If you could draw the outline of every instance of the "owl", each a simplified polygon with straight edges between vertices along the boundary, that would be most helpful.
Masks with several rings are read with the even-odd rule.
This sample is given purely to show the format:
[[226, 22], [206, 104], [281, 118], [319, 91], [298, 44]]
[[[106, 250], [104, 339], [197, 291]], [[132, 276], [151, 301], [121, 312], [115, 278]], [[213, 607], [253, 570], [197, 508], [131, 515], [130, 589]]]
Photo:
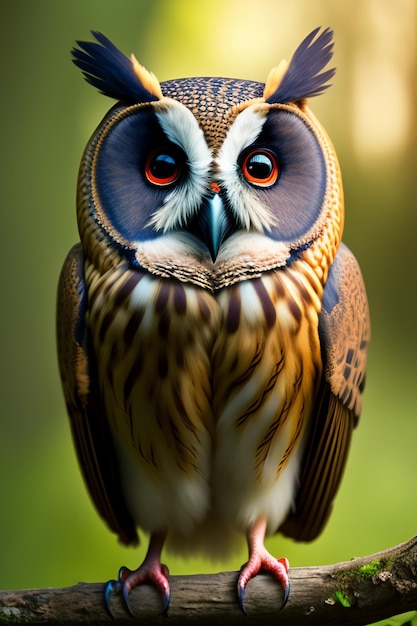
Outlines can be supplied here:
[[78, 42], [72, 58], [90, 84], [116, 101], [93, 134], [83, 154], [78, 177], [77, 212], [80, 241], [69, 251], [59, 281], [57, 327], [60, 373], [78, 459], [88, 489], [99, 514], [125, 545], [138, 543], [138, 528], [150, 535], [146, 560], [134, 572], [122, 567], [116, 580], [108, 582], [104, 598], [108, 607], [111, 591], [120, 590], [129, 609], [129, 591], [147, 581], [159, 588], [167, 610], [170, 594], [168, 568], [160, 562], [163, 546], [184, 554], [199, 550], [214, 558], [228, 554], [246, 537], [249, 555], [237, 578], [237, 600], [243, 610], [246, 584], [263, 569], [283, 587], [283, 604], [289, 596], [288, 560], [273, 557], [264, 546], [265, 537], [280, 532], [301, 541], [313, 540], [325, 526], [344, 469], [353, 430], [360, 416], [370, 330], [367, 299], [360, 268], [350, 250], [341, 242], [344, 217], [342, 182], [337, 157], [328, 135], [308, 107], [306, 99], [323, 93], [336, 70], [325, 70], [333, 54], [333, 31], [317, 28], [303, 40], [288, 63], [284, 61], [271, 71], [265, 83], [225, 78], [185, 78], [160, 82], [133, 57], [127, 58], [103, 35], [94, 31], [95, 42]]

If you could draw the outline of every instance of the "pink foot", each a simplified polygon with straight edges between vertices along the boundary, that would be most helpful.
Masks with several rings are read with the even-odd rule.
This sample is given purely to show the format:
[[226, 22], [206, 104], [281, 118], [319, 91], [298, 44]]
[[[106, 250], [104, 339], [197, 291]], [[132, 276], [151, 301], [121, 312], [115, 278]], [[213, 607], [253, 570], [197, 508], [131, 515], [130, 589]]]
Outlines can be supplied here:
[[288, 575], [289, 563], [285, 557], [278, 559], [274, 558], [266, 549], [264, 545], [264, 540], [266, 528], [266, 520], [260, 520], [254, 526], [248, 534], [249, 558], [248, 562], [241, 567], [237, 585], [238, 597], [240, 606], [243, 612], [246, 613], [244, 602], [246, 586], [248, 582], [258, 574], [260, 570], [266, 571], [272, 574], [280, 583], [284, 590], [284, 597], [281, 609], [285, 606], [289, 596], [290, 586]]
[[168, 580], [169, 571], [166, 565], [160, 563], [160, 555], [165, 538], [165, 534], [152, 535], [146, 557], [142, 564], [134, 571], [122, 566], [119, 571], [117, 581], [111, 580], [107, 583], [105, 591], [105, 602], [107, 610], [111, 614], [109, 603], [111, 591], [122, 591], [123, 597], [127, 608], [130, 614], [133, 615], [129, 602], [129, 594], [132, 589], [144, 583], [150, 582], [161, 592], [163, 600], [163, 613], [166, 613], [169, 605], [170, 597], [170, 586]]

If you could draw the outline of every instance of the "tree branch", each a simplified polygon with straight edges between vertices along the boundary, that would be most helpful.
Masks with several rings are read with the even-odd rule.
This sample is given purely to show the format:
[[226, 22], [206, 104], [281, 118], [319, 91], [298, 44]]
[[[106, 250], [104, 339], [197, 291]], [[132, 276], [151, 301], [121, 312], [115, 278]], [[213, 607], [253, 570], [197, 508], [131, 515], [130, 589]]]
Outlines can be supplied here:
[[[245, 603], [248, 616], [242, 614], [235, 601], [237, 572], [228, 572], [211, 575], [171, 576], [171, 601], [167, 618], [161, 615], [161, 600], [156, 589], [148, 585], [133, 590], [130, 596], [132, 609], [140, 624], [163, 624], [167, 626], [196, 624], [203, 626], [218, 623], [270, 626], [279, 620], [280, 626], [300, 625], [304, 623], [310, 626], [333, 624], [360, 626], [411, 610], [417, 610], [417, 536], [410, 541], [374, 555], [328, 566], [296, 568], [290, 570], [291, 591], [288, 603], [281, 613], [282, 592], [277, 583], [266, 574], [255, 577], [248, 585]], [[0, 623], [27, 624], [47, 624], [58, 623], [64, 626], [75, 624], [132, 624], [132, 618], [128, 615], [119, 595], [114, 594], [111, 603], [113, 618], [106, 613], [103, 600], [104, 584], [80, 583], [72, 587], [0, 592]]]

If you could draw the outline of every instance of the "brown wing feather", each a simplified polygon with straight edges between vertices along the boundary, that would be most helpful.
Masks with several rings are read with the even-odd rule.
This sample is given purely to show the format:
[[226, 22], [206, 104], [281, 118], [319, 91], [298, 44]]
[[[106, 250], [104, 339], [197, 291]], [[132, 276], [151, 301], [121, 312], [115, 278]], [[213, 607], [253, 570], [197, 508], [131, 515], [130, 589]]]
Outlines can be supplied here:
[[58, 285], [57, 328], [58, 358], [61, 376], [75, 447], [84, 478], [95, 506], [110, 528], [119, 535], [122, 542], [128, 544], [138, 543], [137, 533], [133, 521], [124, 501], [108, 424], [97, 394], [94, 360], [90, 350], [87, 328], [85, 323], [86, 301], [83, 271], [83, 256], [81, 245], [77, 244], [69, 253], [63, 267]]
[[311, 431], [304, 458], [300, 479], [300, 486], [294, 509], [279, 530], [285, 534], [299, 540], [310, 541], [320, 534], [330, 514], [333, 500], [337, 492], [346, 462], [353, 429], [359, 419], [362, 403], [361, 396], [365, 382], [367, 350], [370, 336], [369, 312], [365, 288], [357, 260], [343, 243], [331, 269], [324, 293], [319, 325], [323, 364], [323, 376], [317, 399]]

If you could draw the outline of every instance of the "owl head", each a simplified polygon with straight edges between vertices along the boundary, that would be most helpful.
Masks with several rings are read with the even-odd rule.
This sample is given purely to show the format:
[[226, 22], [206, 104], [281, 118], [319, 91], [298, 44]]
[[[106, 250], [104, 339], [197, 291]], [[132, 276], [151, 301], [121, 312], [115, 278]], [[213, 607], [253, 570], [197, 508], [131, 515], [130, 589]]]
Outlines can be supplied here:
[[[92, 261], [102, 265], [124, 262], [143, 267], [155, 273], [193, 281], [215, 289], [219, 274], [234, 274], [232, 281], [245, 279], [250, 272], [257, 273], [290, 263], [302, 254], [325, 255], [331, 264], [340, 241], [343, 221], [343, 199], [337, 158], [327, 135], [306, 104], [306, 99], [323, 93], [336, 70], [324, 70], [332, 56], [332, 31], [316, 29], [300, 44], [289, 63], [283, 61], [271, 71], [265, 83], [225, 78], [185, 78], [160, 82], [132, 56], [128, 58], [100, 33], [93, 33], [97, 42], [77, 42], [79, 47], [73, 50], [73, 59], [89, 83], [118, 102], [106, 115], [89, 141], [81, 164], [79, 180], [78, 217], [81, 239], [86, 253]], [[239, 260], [250, 254], [250, 269], [237, 273], [230, 270], [231, 259]], [[193, 277], [187, 274], [186, 266], [191, 257], [194, 264]], [[198, 260], [205, 278], [198, 278], [195, 269]]]

